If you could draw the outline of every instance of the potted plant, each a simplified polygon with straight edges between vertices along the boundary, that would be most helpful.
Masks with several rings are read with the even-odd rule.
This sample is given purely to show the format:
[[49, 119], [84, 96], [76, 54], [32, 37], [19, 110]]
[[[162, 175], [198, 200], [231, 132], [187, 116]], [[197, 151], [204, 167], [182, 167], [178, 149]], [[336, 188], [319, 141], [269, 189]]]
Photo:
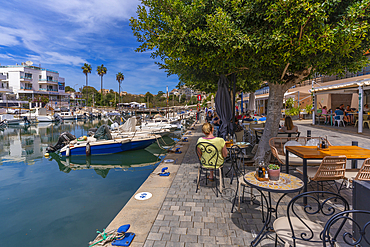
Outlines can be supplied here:
[[268, 170], [269, 179], [273, 181], [278, 181], [280, 176], [280, 166], [275, 164], [271, 164], [269, 165], [267, 170]]

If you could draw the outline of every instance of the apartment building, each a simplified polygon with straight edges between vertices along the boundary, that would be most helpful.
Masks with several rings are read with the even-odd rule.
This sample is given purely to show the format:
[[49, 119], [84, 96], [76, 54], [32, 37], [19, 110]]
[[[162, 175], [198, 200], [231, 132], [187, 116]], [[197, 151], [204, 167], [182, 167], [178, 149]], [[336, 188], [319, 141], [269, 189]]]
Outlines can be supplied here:
[[55, 102], [61, 103], [62, 102], [69, 102], [69, 95], [65, 91], [65, 79], [59, 76], [57, 71], [47, 69], [32, 65], [32, 62], [28, 62], [14, 65], [0, 66], [0, 94], [1, 99], [0, 103], [6, 103], [3, 101], [9, 100], [9, 95], [14, 94], [19, 103], [27, 102], [39, 96], [47, 96], [49, 99], [51, 104]]

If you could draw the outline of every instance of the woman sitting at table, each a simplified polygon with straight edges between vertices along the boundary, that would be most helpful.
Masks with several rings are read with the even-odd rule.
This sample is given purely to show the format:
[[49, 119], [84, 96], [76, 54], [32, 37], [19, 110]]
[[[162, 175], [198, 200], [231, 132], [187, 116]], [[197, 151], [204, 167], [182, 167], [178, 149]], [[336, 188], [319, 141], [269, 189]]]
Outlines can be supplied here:
[[286, 116], [284, 124], [279, 131], [282, 132], [294, 133], [298, 132], [298, 127], [293, 125], [293, 122], [291, 117], [290, 116]]
[[368, 113], [370, 110], [368, 106], [368, 104], [365, 104], [363, 109], [363, 113], [365, 114], [369, 114]]
[[329, 121], [330, 117], [326, 115], [328, 115], [327, 107], [325, 106], [323, 106], [322, 109], [322, 113], [321, 114], [324, 118], [325, 119], [325, 123], [324, 123], [325, 125], [328, 121], [329, 124]]
[[[205, 135], [205, 137], [200, 137], [198, 140], [197, 144], [201, 142], [207, 142], [213, 144], [217, 149], [219, 153], [218, 154], [217, 168], [223, 164], [224, 162], [224, 158], [228, 156], [228, 152], [226, 148], [225, 141], [224, 139], [219, 137], [215, 137], [213, 134], [214, 129], [212, 125], [209, 123], [204, 123], [202, 127], [202, 131]], [[212, 182], [214, 178], [213, 170], [210, 170], [210, 174], [208, 178]]]

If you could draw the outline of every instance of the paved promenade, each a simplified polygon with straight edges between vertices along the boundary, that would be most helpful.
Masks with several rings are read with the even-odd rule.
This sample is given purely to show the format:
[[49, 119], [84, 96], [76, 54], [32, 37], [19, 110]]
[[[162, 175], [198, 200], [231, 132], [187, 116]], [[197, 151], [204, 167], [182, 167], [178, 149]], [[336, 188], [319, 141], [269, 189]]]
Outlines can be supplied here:
[[224, 179], [227, 187], [222, 196], [217, 198], [209, 183], [205, 187], [205, 183], [201, 183], [200, 190], [195, 194], [198, 165], [198, 161], [195, 151], [195, 146], [198, 138], [203, 135], [200, 130], [200, 124], [194, 132], [190, 142], [189, 148], [170, 188], [154, 223], [150, 231], [144, 246], [191, 246], [195, 247], [212, 246], [244, 246], [249, 245], [253, 238], [250, 230], [261, 224], [261, 214], [249, 209], [249, 213], [231, 213], [232, 201], [236, 186], [236, 180], [234, 180], [230, 190], [230, 179]]
[[[262, 227], [261, 214], [261, 208], [257, 199], [252, 205], [250, 199], [246, 192], [246, 202], [242, 203], [241, 208], [241, 212], [231, 212], [232, 202], [236, 187], [236, 179], [230, 186], [230, 178], [225, 179], [226, 188], [221, 196], [217, 197], [209, 184], [202, 183], [199, 191], [195, 194], [198, 163], [195, 151], [196, 141], [202, 134], [198, 125], [189, 144], [189, 148], [186, 154], [174, 180], [167, 194], [145, 242], [144, 246], [196, 246], [249, 246], [255, 235]], [[328, 138], [333, 145], [351, 145], [351, 141], [358, 141], [360, 147], [370, 148], [370, 143], [367, 136], [340, 133], [336, 131], [326, 130], [312, 126], [307, 122], [294, 122], [299, 126], [299, 130], [302, 132], [301, 136], [305, 136], [308, 129], [312, 130], [312, 136], [323, 136], [328, 135]], [[286, 215], [286, 205], [296, 193], [290, 194], [284, 198], [278, 211], [279, 216]], [[259, 246], [274, 246], [273, 238], [275, 234], [271, 234], [269, 239], [264, 239]], [[347, 189], [341, 193], [351, 202], [351, 190]], [[273, 193], [273, 205], [278, 199], [278, 195]], [[293, 174], [300, 177], [300, 173]]]

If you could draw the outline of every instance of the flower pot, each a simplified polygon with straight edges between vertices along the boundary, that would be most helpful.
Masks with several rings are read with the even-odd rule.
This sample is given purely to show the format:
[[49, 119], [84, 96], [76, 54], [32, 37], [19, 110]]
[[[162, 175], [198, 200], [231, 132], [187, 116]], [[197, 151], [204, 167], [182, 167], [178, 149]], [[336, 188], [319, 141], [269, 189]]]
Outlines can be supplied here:
[[280, 169], [276, 170], [273, 170], [268, 168], [267, 171], [268, 169], [268, 175], [270, 180], [274, 181], [278, 181], [280, 176]]

